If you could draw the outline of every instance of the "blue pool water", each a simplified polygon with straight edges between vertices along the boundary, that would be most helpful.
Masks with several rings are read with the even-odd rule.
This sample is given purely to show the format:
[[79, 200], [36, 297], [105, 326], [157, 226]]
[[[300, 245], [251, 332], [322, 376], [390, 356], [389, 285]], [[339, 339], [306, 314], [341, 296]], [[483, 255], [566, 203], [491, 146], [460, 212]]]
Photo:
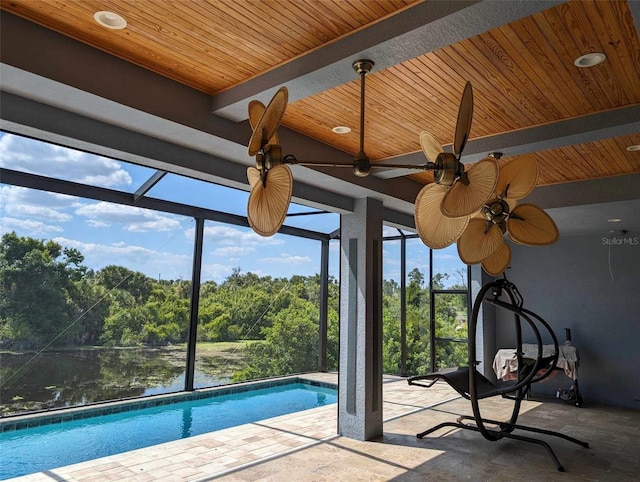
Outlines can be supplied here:
[[275, 387], [265, 388], [154, 407], [11, 431], [0, 433], [0, 480], [102, 457], [269, 418], [334, 403], [337, 399], [337, 390], [301, 383], [294, 383]]

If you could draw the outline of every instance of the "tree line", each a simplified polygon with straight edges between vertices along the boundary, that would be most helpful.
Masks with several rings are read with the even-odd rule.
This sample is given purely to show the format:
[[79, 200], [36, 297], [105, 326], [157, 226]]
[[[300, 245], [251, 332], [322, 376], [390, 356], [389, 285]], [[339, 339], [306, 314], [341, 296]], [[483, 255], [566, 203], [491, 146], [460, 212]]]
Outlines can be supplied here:
[[[189, 328], [191, 282], [183, 280], [158, 280], [122, 266], [110, 265], [95, 272], [83, 265], [84, 257], [77, 249], [65, 248], [53, 241], [18, 236], [12, 231], [0, 239], [0, 349], [33, 350], [48, 346], [110, 346], [114, 347], [159, 346], [186, 342]], [[319, 336], [320, 276], [293, 276], [287, 279], [241, 272], [237, 267], [222, 283], [207, 281], [201, 285], [197, 336], [198, 342], [253, 341], [246, 344], [244, 355], [249, 364], [233, 376], [236, 381], [317, 370]], [[408, 366], [409, 373], [420, 373], [429, 369], [429, 339], [430, 295], [423, 274], [416, 268], [410, 272], [406, 291]], [[400, 288], [394, 280], [383, 280], [384, 370], [388, 373], [398, 373], [400, 365]], [[441, 337], [466, 338], [466, 299], [451, 295], [436, 304], [436, 334]], [[328, 368], [335, 371], [338, 365], [338, 281], [331, 277], [329, 285], [328, 328]], [[436, 347], [445, 364], [452, 366], [467, 351], [465, 346], [444, 344]], [[434, 278], [434, 288], [442, 288], [446, 275], [440, 274]]]

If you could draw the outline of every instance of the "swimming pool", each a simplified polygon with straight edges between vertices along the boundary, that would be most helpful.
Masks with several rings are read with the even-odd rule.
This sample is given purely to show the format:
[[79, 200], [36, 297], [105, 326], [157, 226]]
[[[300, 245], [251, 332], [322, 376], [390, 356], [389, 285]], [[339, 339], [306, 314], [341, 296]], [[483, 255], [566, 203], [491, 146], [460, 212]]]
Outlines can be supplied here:
[[74, 420], [65, 420], [64, 415], [44, 421], [45, 425], [22, 428], [17, 424], [11, 428], [3, 421], [3, 430], [0, 434], [0, 480], [59, 467], [235, 426], [337, 402], [337, 391], [323, 384], [309, 384], [295, 378], [294, 382], [261, 388], [248, 389], [256, 386], [245, 386], [243, 391], [234, 390], [230, 393], [220, 390], [193, 394], [199, 398], [173, 403], [170, 398], [163, 398], [160, 405], [95, 416], [92, 412], [82, 413]]

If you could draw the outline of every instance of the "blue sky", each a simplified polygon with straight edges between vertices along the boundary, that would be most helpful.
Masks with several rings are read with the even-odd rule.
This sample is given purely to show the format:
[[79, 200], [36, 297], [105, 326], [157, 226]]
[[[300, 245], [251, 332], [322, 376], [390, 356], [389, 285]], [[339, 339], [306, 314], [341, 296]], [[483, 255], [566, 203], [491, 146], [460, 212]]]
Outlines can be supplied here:
[[[171, 279], [190, 279], [195, 224], [193, 218], [0, 184], [0, 234], [13, 231], [22, 236], [54, 240], [64, 246], [77, 248], [85, 257], [85, 265], [96, 270], [110, 264], [122, 265], [156, 278]], [[246, 228], [207, 221], [205, 228], [202, 280], [222, 281], [237, 267], [246, 272], [277, 277], [289, 277], [295, 274], [312, 275], [319, 272], [320, 242], [277, 234], [269, 239], [261, 237]], [[6, 133], [0, 133], [0, 165], [7, 168], [132, 193], [153, 174], [155, 170]], [[247, 192], [168, 174], [146, 195], [153, 197], [246, 216]], [[339, 215], [331, 213], [288, 218], [285, 224], [327, 233], [339, 228]], [[418, 239], [407, 242], [407, 272], [416, 267], [428, 275], [428, 250]], [[434, 252], [434, 271], [454, 273], [455, 269], [463, 267], [453, 246]], [[399, 280], [399, 242], [384, 245], [384, 277]], [[339, 242], [331, 242], [330, 274], [337, 277]], [[304, 206], [292, 205], [289, 213], [313, 210]], [[398, 235], [397, 230], [385, 227], [385, 235]]]

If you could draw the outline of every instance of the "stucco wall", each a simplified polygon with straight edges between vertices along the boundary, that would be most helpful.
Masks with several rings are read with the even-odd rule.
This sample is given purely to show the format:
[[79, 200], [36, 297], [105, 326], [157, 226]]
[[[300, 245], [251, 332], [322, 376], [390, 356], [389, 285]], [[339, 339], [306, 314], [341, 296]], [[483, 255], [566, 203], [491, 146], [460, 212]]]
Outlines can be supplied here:
[[[574, 345], [579, 349], [581, 359], [579, 382], [586, 407], [590, 403], [602, 403], [625, 407], [640, 408], [640, 322], [640, 239], [637, 234], [618, 234], [611, 236], [573, 236], [562, 238], [553, 246], [537, 247], [513, 246], [512, 268], [507, 273], [508, 278], [517, 285], [525, 300], [525, 307], [535, 312], [551, 324], [561, 343], [565, 338], [564, 328], [570, 328]], [[498, 348], [510, 346], [513, 338], [503, 328], [507, 315], [502, 310], [496, 310], [496, 344]], [[562, 375], [536, 386], [534, 393], [554, 393], [559, 385], [569, 389], [570, 381]]]

